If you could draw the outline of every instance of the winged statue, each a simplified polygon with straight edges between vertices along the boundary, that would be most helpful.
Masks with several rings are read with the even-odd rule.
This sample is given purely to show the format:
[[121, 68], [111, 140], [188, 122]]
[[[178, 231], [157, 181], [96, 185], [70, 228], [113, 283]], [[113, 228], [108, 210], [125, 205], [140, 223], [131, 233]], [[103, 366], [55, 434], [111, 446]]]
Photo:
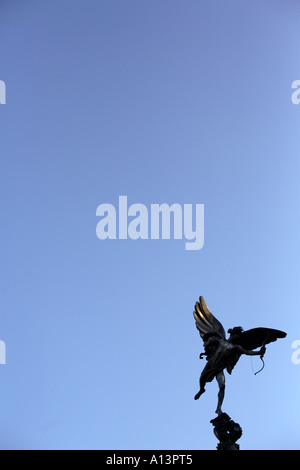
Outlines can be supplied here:
[[[219, 387], [218, 398], [218, 402], [216, 412], [219, 416], [223, 413], [221, 408], [224, 399], [225, 387], [225, 378], [224, 369], [230, 374], [237, 363], [242, 354], [251, 356], [258, 355], [263, 359], [266, 349], [265, 345], [274, 342], [279, 338], [284, 338], [287, 334], [280, 330], [262, 327], [255, 328], [244, 331], [242, 327], [235, 327], [228, 330], [230, 336], [226, 340], [226, 335], [223, 325], [216, 319], [207, 306], [201, 295], [196, 303], [193, 314], [196, 322], [196, 326], [204, 343], [204, 353], [199, 354], [201, 360], [205, 355], [207, 362], [200, 376], [200, 390], [194, 397], [196, 401], [205, 391], [205, 384], [216, 378]], [[257, 352], [254, 350], [260, 348]]]

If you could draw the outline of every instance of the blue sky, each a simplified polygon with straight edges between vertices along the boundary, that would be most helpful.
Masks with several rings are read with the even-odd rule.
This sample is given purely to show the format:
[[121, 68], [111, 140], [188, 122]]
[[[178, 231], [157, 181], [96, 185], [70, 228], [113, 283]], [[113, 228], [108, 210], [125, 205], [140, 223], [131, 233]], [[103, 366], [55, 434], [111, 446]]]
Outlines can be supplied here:
[[[80, 0], [0, 1], [0, 36], [1, 46], [0, 79], [6, 83], [6, 105], [0, 105], [1, 173], [1, 294], [0, 339], [6, 343], [7, 364], [1, 366], [0, 446], [5, 449], [214, 449], [217, 444], [209, 422], [215, 415], [218, 385], [213, 381], [197, 403], [193, 399], [204, 362], [197, 359], [203, 347], [191, 313], [200, 294], [226, 329], [241, 324], [245, 329], [261, 326], [283, 329], [288, 337], [267, 347], [265, 370], [254, 377], [252, 369], [260, 369], [260, 359], [243, 357], [227, 381], [224, 409], [245, 431], [239, 442], [243, 449], [297, 449], [299, 445], [299, 365], [292, 364], [292, 341], [300, 339], [299, 308], [299, 150], [300, 105], [291, 103], [292, 81], [300, 79], [299, 50], [299, 3], [291, 0], [195, 1]], [[182, 240], [99, 240], [96, 235], [96, 208], [104, 202], [117, 206], [119, 195], [127, 195], [129, 204], [205, 204], [205, 240], [203, 250], [186, 251]]]

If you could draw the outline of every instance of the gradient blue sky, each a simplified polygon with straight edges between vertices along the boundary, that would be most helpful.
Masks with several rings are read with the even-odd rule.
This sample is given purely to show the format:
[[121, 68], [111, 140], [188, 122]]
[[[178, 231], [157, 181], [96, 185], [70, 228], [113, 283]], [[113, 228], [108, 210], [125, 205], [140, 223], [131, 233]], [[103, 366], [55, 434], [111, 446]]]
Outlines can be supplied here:
[[[199, 294], [226, 328], [241, 324], [245, 329], [266, 326], [286, 330], [288, 337], [267, 347], [265, 370], [254, 377], [250, 359], [244, 356], [228, 380], [223, 410], [242, 425], [244, 433], [239, 442], [242, 449], [299, 449], [299, 365], [292, 364], [292, 342], [300, 338], [299, 307], [299, 205], [299, 141], [300, 107], [291, 103], [291, 83], [300, 78], [300, 6], [297, 0], [140, 1], [136, 0], [0, 0], [0, 79], [6, 82], [8, 103], [0, 106], [1, 204], [1, 272], [0, 339], [6, 342], [8, 364], [0, 366], [0, 447], [8, 449], [214, 449], [217, 443], [209, 421], [215, 416], [217, 385], [214, 381], [197, 403], [193, 399], [204, 362], [197, 359], [203, 345], [195, 328], [192, 311]], [[99, 240], [96, 236], [96, 207], [103, 202], [117, 205], [119, 195], [128, 195], [128, 203], [205, 204], [205, 244], [201, 251], [185, 251], [183, 240]], [[254, 371], [260, 368], [259, 358], [251, 359]]]

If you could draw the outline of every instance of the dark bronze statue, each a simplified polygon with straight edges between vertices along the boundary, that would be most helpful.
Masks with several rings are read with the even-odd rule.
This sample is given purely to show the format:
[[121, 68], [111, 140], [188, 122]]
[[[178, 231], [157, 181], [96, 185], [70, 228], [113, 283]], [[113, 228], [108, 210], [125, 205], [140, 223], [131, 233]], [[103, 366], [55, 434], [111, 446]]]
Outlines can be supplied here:
[[[225, 331], [222, 325], [212, 314], [208, 308], [202, 296], [200, 296], [199, 301], [195, 305], [195, 310], [193, 314], [196, 321], [196, 326], [204, 343], [204, 348], [205, 352], [200, 354], [200, 359], [206, 356], [207, 362], [200, 376], [200, 390], [194, 397], [196, 401], [205, 391], [205, 384], [216, 378], [219, 386], [218, 401], [216, 412], [219, 416], [223, 413], [221, 409], [224, 397], [225, 387], [225, 381], [224, 368], [230, 374], [242, 354], [251, 355], [259, 355], [262, 360], [266, 350], [265, 345], [275, 341], [279, 338], [284, 338], [286, 333], [279, 330], [261, 327], [252, 329], [245, 331], [240, 327], [235, 327], [227, 331], [230, 335], [227, 340]], [[253, 350], [260, 348], [257, 352]]]
[[226, 413], [223, 413], [210, 421], [214, 427], [214, 433], [218, 440], [220, 441], [217, 446], [217, 450], [239, 450], [240, 446], [236, 442], [242, 435], [242, 429], [239, 424], [233, 421]]

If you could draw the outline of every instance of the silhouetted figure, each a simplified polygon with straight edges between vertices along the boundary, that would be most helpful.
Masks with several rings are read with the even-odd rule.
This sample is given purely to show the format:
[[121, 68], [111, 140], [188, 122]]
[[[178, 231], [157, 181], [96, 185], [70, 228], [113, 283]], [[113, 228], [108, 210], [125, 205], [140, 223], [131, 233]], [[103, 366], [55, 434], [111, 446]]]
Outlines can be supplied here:
[[[259, 355], [262, 360], [266, 350], [265, 345], [275, 341], [279, 338], [283, 338], [287, 335], [283, 331], [262, 327], [256, 328], [245, 331], [240, 327], [235, 327], [227, 331], [230, 335], [227, 340], [225, 331], [222, 325], [212, 314], [208, 308], [202, 296], [200, 296], [199, 301], [195, 305], [195, 310], [193, 314], [196, 321], [196, 326], [204, 343], [204, 348], [205, 352], [200, 354], [200, 358], [206, 356], [207, 362], [200, 376], [200, 390], [194, 397], [196, 401], [205, 391], [205, 384], [216, 378], [219, 386], [218, 401], [216, 412], [219, 415], [223, 414], [221, 409], [224, 397], [225, 389], [225, 381], [224, 368], [230, 374], [242, 354], [251, 355]], [[259, 348], [258, 352], [253, 350]]]

